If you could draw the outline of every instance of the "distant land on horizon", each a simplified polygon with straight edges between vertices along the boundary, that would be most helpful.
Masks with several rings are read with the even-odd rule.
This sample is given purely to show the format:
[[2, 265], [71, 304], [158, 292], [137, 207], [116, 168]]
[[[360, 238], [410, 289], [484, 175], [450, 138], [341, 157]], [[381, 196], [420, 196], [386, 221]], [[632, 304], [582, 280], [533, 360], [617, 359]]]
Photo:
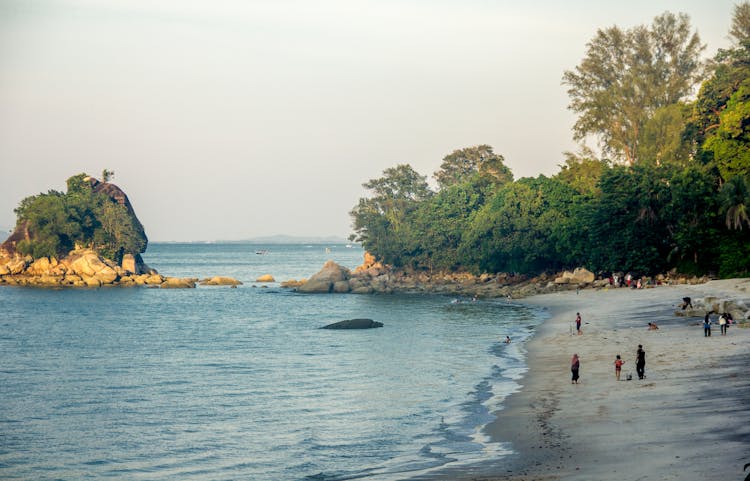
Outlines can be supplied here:
[[281, 235], [272, 235], [270, 236], [261, 236], [237, 240], [228, 240], [224, 239], [212, 240], [178, 241], [151, 241], [154, 243], [243, 243], [268, 244], [349, 244], [356, 245], [356, 243], [346, 240], [346, 238], [337, 236], [303, 236]]

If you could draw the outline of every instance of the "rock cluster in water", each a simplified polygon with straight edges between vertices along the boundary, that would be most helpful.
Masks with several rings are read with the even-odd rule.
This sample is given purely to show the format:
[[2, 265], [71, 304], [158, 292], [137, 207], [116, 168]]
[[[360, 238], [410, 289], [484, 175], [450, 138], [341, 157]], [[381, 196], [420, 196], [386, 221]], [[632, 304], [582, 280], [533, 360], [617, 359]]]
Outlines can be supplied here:
[[164, 276], [136, 259], [131, 255], [126, 254], [119, 265], [90, 249], [81, 249], [72, 252], [64, 258], [44, 257], [37, 259], [27, 256], [0, 257], [0, 285], [8, 285], [42, 287], [99, 287], [103, 286], [130, 287], [138, 286], [168, 288], [195, 288], [197, 284], [208, 286], [232, 286], [243, 285], [239, 280], [229, 277], [217, 276], [200, 280], [196, 278], [183, 278]]

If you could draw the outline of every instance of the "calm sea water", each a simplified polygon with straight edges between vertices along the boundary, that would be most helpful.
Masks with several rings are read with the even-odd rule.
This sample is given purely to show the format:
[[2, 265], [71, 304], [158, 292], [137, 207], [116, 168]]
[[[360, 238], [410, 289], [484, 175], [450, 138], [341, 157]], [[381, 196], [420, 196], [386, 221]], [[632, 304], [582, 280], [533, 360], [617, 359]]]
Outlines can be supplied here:
[[[164, 275], [203, 277], [228, 274], [246, 283], [238, 288], [208, 287], [186, 290], [144, 289], [50, 290], [5, 287], [0, 289], [0, 479], [35, 480], [125, 479], [130, 480], [398, 480], [462, 463], [472, 463], [507, 454], [508, 446], [491, 442], [480, 433], [506, 395], [518, 388], [517, 381], [525, 369], [523, 341], [539, 322], [539, 312], [500, 301], [455, 302], [447, 297], [420, 295], [305, 295], [253, 282], [259, 275], [272, 274], [278, 281], [311, 276], [329, 258], [351, 268], [361, 263], [362, 250], [338, 245], [151, 244], [144, 259]], [[354, 317], [368, 317], [385, 323], [385, 328], [357, 331], [320, 330], [322, 325]], [[507, 333], [515, 340], [509, 345], [499, 342]]]

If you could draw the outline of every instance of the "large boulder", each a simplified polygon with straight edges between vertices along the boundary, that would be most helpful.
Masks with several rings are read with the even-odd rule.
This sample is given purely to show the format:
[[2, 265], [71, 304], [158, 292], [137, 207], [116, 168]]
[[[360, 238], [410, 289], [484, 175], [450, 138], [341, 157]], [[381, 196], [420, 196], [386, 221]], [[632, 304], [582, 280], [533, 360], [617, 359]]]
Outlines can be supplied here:
[[20, 258], [16, 257], [8, 263], [6, 265], [7, 271], [8, 269], [9, 274], [14, 275], [20, 274], [24, 272], [29, 264], [29, 260], [24, 258]]
[[196, 286], [195, 281], [190, 278], [186, 278], [166, 277], [163, 283], [159, 284], [161, 288], [173, 289], [188, 288], [195, 288]]
[[122, 259], [121, 266], [122, 270], [128, 273], [134, 274], [138, 274], [136, 259], [133, 254], [125, 254]]
[[[309, 278], [305, 283], [298, 287], [298, 292], [309, 293], [329, 293], [334, 291], [335, 284], [344, 281], [348, 281], [350, 277], [350, 270], [339, 265], [330, 259], [324, 265], [320, 271]], [[348, 292], [348, 286], [347, 288], [345, 292]]]
[[206, 286], [222, 286], [226, 285], [233, 286], [242, 285], [242, 282], [236, 279], [230, 277], [222, 276], [214, 276], [214, 277], [201, 280], [199, 284]]
[[338, 322], [324, 326], [323, 329], [367, 329], [374, 328], [383, 327], [383, 323], [375, 321], [368, 319], [360, 318], [358, 319], [352, 319]]
[[40, 276], [49, 274], [53, 268], [57, 266], [58, 262], [55, 258], [42, 257], [37, 259], [26, 268], [26, 273], [30, 275]]
[[369, 276], [374, 277], [381, 274], [385, 269], [382, 263], [378, 262], [374, 256], [370, 252], [365, 252], [364, 257], [363, 264], [355, 268], [353, 275], [358, 276]]
[[104, 284], [110, 284], [118, 279], [118, 275], [115, 269], [106, 264], [100, 256], [95, 252], [91, 250], [85, 250], [71, 255], [67, 260], [69, 264], [69, 268], [73, 273], [78, 275], [83, 278], [87, 285], [92, 286], [96, 283], [86, 279], [94, 279], [98, 281], [99, 285]]
[[266, 274], [256, 278], [256, 282], [268, 283], [272, 283], [275, 282], [275, 278], [271, 275], [270, 274]]
[[566, 271], [559, 277], [554, 280], [555, 284], [588, 284], [592, 283], [595, 279], [595, 275], [591, 272], [584, 268], [579, 267], [572, 272]]

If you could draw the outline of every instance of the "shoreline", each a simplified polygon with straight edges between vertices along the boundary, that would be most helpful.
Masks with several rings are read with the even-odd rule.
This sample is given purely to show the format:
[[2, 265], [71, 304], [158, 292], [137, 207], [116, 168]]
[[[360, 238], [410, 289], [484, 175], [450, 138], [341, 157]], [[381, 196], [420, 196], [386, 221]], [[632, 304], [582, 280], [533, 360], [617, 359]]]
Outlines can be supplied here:
[[[729, 279], [698, 285], [665, 286], [644, 290], [618, 289], [543, 294], [522, 300], [523, 304], [547, 309], [550, 314], [527, 344], [527, 372], [521, 381], [522, 389], [508, 397], [484, 432], [495, 442], [510, 442], [515, 453], [506, 458], [452, 471], [450, 479], [486, 481], [669, 479], [743, 479], [742, 465], [750, 461], [750, 382], [744, 374], [750, 359], [750, 329], [732, 326], [724, 337], [715, 325], [711, 337], [704, 337], [701, 318], [676, 317], [674, 311], [683, 296], [730, 298], [749, 301], [750, 279]], [[639, 343], [647, 351], [645, 380], [637, 380], [634, 357]], [[571, 385], [569, 363], [574, 351], [581, 355], [581, 385]], [[617, 353], [626, 361], [620, 382], [615, 380], [613, 362]], [[576, 312], [581, 312], [584, 320], [582, 336], [571, 335]], [[655, 321], [661, 329], [649, 332], [647, 322]], [[631, 371], [634, 379], [625, 381]]]

